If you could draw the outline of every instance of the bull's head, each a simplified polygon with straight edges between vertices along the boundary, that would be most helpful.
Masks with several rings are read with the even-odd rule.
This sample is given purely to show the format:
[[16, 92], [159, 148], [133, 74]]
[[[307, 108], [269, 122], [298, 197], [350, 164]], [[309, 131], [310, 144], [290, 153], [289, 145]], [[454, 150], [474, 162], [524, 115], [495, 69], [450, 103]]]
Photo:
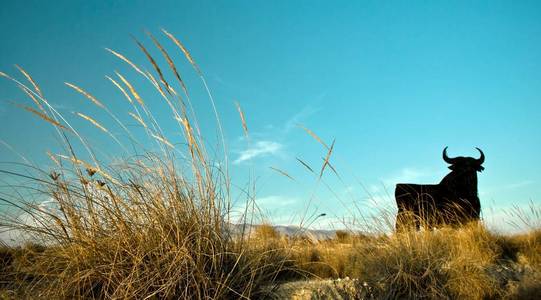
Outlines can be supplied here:
[[453, 170], [465, 170], [463, 171], [472, 170], [478, 171], [480, 172], [484, 170], [484, 168], [482, 165], [485, 159], [484, 153], [479, 148], [475, 148], [480, 152], [481, 156], [478, 159], [470, 157], [463, 157], [461, 156], [453, 158], [449, 158], [446, 151], [448, 147], [445, 147], [443, 151], [443, 157], [444, 161], [450, 164], [449, 169]]

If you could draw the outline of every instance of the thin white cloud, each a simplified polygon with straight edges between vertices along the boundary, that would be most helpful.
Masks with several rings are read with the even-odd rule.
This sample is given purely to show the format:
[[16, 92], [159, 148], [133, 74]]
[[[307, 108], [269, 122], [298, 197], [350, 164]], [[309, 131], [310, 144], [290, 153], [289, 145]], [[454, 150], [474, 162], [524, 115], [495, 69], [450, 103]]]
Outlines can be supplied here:
[[[278, 155], [283, 158], [287, 157], [288, 155], [284, 150], [284, 144], [292, 130], [305, 121], [312, 115], [321, 110], [319, 108], [307, 105], [280, 125], [268, 124], [264, 125], [263, 130], [255, 131], [251, 131], [249, 139], [243, 135], [239, 136], [235, 142], [236, 144], [243, 145], [248, 145], [246, 150], [238, 151], [239, 155], [238, 158], [233, 161], [233, 164], [240, 164], [244, 162], [258, 157], [265, 156]], [[249, 143], [250, 140], [258, 142], [253, 143]]]
[[283, 145], [277, 142], [271, 141], [259, 141], [249, 147], [248, 149], [241, 151], [239, 157], [232, 164], [239, 164], [245, 161], [253, 159], [257, 157], [263, 156], [274, 155], [278, 154], [283, 148]]
[[400, 170], [394, 174], [382, 180], [385, 186], [393, 186], [398, 183], [421, 183], [419, 184], [426, 183], [437, 183], [436, 181], [432, 182], [435, 178], [436, 173], [425, 169], [420, 169], [407, 167]]
[[535, 182], [532, 180], [526, 180], [522, 181], [509, 184], [504, 186], [505, 189], [510, 190], [520, 188], [533, 184]]
[[237, 221], [239, 223], [245, 222], [251, 218], [244, 219], [247, 213], [249, 215], [253, 214], [253, 218], [252, 222], [269, 222], [275, 225], [288, 225], [297, 224], [299, 217], [298, 215], [301, 210], [299, 205], [302, 203], [302, 199], [294, 196], [280, 195], [269, 195], [271, 196], [258, 197], [255, 199], [237, 203], [234, 204], [231, 210], [232, 219]]
[[315, 108], [311, 106], [307, 106], [303, 107], [301, 111], [292, 116], [291, 118], [287, 120], [283, 128], [284, 133], [288, 133], [293, 129], [306, 120], [307, 118], [316, 113], [321, 109], [319, 108]]
[[263, 208], [271, 208], [284, 207], [300, 203], [300, 199], [293, 197], [284, 196], [278, 195], [272, 195], [270, 196], [269, 196], [258, 198], [255, 201], [257, 205]]
[[[11, 216], [15, 219], [9, 221], [10, 224], [13, 221], [22, 226], [27, 226], [38, 229], [41, 227], [46, 226], [50, 222], [55, 222], [47, 213], [51, 213], [55, 215], [59, 215], [58, 212], [57, 201], [50, 199], [37, 204], [38, 208], [31, 211], [33, 213], [24, 212], [17, 216]], [[28, 242], [36, 242], [35, 237], [31, 232], [20, 229], [14, 229], [8, 226], [0, 226], [0, 244], [4, 244], [12, 246], [18, 246]], [[40, 212], [41, 209], [44, 212]], [[43, 243], [44, 241], [38, 241]]]
[[522, 188], [531, 185], [535, 183], [535, 181], [531, 180], [522, 180], [524, 181], [520, 181], [503, 185], [486, 187], [484, 190], [480, 191], [480, 196], [489, 196], [498, 194], [502, 192], [507, 192]]

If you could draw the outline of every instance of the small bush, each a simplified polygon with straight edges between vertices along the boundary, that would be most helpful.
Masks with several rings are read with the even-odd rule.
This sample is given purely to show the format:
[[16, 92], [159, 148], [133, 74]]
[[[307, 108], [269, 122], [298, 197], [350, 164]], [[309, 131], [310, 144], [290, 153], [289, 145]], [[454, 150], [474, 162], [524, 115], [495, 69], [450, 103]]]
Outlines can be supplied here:
[[336, 240], [340, 243], [345, 243], [350, 242], [351, 235], [348, 231], [342, 230], [338, 230], [335, 232], [336, 238]]
[[263, 224], [256, 226], [254, 236], [255, 234], [255, 238], [262, 240], [275, 240], [280, 238], [280, 234], [279, 233], [272, 225], [268, 224]]

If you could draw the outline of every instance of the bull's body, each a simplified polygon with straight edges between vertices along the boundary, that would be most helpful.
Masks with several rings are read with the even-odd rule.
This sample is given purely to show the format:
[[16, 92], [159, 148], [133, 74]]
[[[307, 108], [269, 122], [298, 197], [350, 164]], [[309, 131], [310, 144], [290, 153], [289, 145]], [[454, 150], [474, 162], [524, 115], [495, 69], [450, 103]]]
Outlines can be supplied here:
[[449, 168], [453, 171], [446, 175], [439, 184], [397, 184], [395, 192], [395, 196], [398, 209], [396, 224], [396, 229], [401, 231], [405, 227], [414, 227], [418, 230], [421, 225], [431, 228], [445, 224], [452, 225], [458, 225], [479, 219], [481, 210], [477, 187], [477, 171], [484, 169], [481, 165], [484, 160], [484, 155], [479, 159], [460, 157], [452, 159], [448, 158], [444, 149], [444, 160], [452, 164]]

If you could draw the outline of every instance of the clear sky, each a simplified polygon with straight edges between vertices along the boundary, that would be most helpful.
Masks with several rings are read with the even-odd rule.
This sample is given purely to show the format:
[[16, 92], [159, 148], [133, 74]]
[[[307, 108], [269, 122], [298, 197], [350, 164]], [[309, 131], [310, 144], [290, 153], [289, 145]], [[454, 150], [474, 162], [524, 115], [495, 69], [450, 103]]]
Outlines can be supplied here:
[[[537, 1], [131, 1], [3, 1], [0, 13], [0, 71], [15, 74], [14, 63], [23, 66], [39, 83], [51, 102], [73, 120], [73, 111], [99, 112], [62, 83], [68, 81], [80, 85], [95, 94], [136, 131], [136, 125], [126, 114], [124, 100], [104, 77], [119, 69], [128, 73], [129, 68], [104, 51], [105, 47], [118, 50], [146, 68], [152, 69], [129, 35], [134, 36], [151, 46], [144, 29], [160, 36], [160, 28], [165, 28], [184, 42], [201, 68], [215, 97], [222, 119], [230, 152], [232, 177], [240, 185], [246, 183], [248, 171], [252, 168], [257, 177], [258, 201], [275, 223], [287, 223], [310, 202], [314, 211], [329, 214], [316, 222], [323, 226], [352, 211], [355, 203], [361, 212], [370, 212], [375, 200], [381, 206], [393, 206], [394, 185], [399, 182], [436, 183], [449, 171], [441, 158], [442, 148], [449, 146], [449, 155], [477, 156], [476, 146], [486, 153], [485, 172], [479, 174], [479, 190], [485, 218], [492, 227], [504, 228], [508, 210], [514, 206], [527, 207], [530, 200], [538, 204], [541, 199], [541, 134], [541, 4]], [[0, 83], [0, 139], [14, 147], [17, 152], [40, 162], [57, 142], [51, 129], [41, 121], [8, 103], [27, 101], [11, 83], [3, 79]], [[336, 139], [332, 161], [342, 180], [328, 172], [323, 176], [332, 193], [314, 180], [294, 158], [298, 157], [319, 169], [327, 151], [296, 125], [303, 124], [329, 143]], [[175, 53], [192, 93], [206, 136], [215, 136], [215, 121], [201, 85], [182, 56]], [[118, 150], [95, 129], [80, 121], [73, 121], [105, 153], [112, 155]], [[233, 101], [239, 101], [246, 115], [251, 138], [249, 143], [242, 139], [242, 129]], [[155, 113], [163, 121], [165, 131], [174, 136], [179, 130], [169, 126], [170, 115], [164, 106], [157, 106]], [[17, 157], [5, 148], [0, 148], [1, 161], [17, 161]], [[285, 171], [298, 180], [293, 181], [271, 170], [270, 165]], [[173, 52], [174, 46], [161, 36], [162, 42]]]

